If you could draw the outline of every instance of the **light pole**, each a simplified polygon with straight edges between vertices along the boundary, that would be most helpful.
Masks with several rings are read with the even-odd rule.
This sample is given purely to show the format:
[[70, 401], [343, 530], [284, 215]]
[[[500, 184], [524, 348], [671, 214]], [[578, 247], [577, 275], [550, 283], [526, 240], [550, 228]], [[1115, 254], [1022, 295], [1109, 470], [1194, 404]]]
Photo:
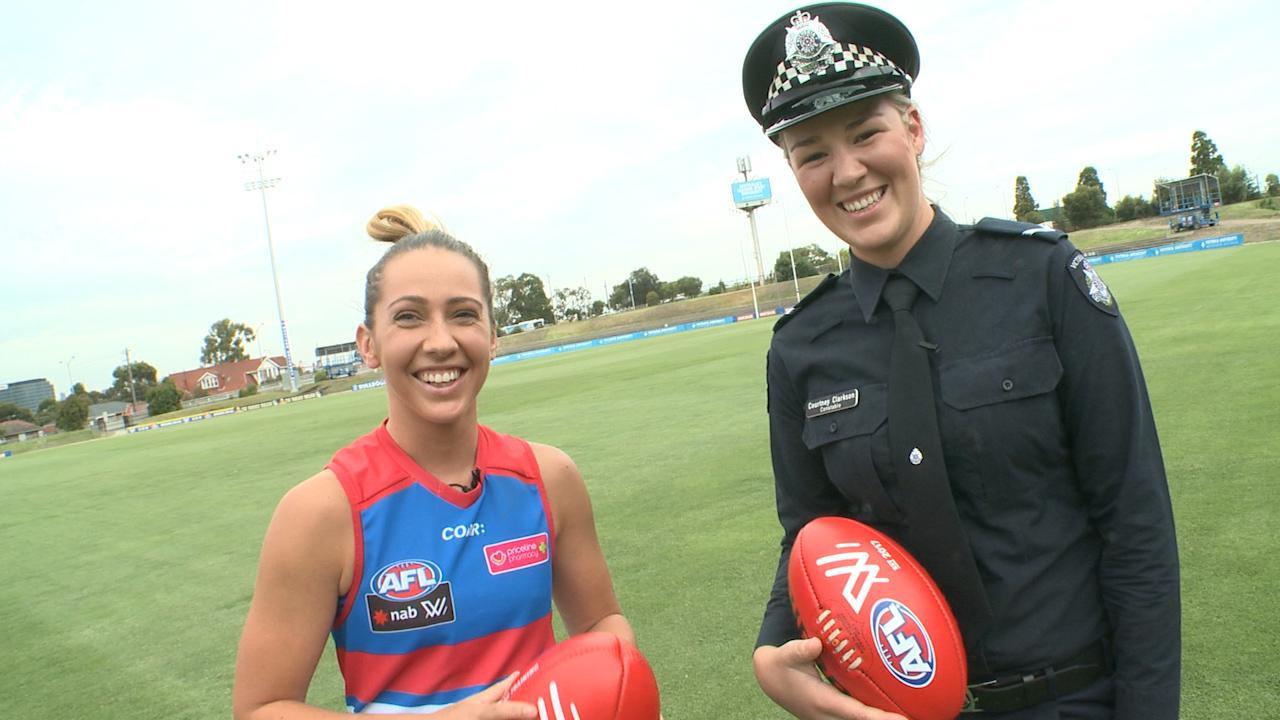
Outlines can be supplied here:
[[269, 150], [264, 153], [239, 155], [238, 159], [244, 164], [254, 163], [257, 170], [258, 180], [245, 183], [245, 191], [257, 190], [261, 193], [275, 295], [286, 362], [288, 371], [290, 391], [295, 393], [298, 389], [296, 371], [293, 364], [281, 298], [273, 240], [271, 235], [267, 202], [265, 190], [278, 184], [280, 178], [265, 179], [263, 168], [264, 160], [275, 154], [275, 150]]
[[75, 358], [74, 354], [61, 364], [65, 365], [68, 377], [67, 396], [70, 396], [72, 392], [72, 388], [74, 384], [72, 377], [71, 364]]

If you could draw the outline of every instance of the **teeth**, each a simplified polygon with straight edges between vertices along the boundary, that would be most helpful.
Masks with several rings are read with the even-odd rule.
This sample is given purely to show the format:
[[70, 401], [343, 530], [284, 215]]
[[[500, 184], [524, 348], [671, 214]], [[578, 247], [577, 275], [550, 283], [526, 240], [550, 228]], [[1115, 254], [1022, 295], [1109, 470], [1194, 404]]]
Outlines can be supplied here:
[[879, 201], [883, 194], [883, 190], [878, 190], [856, 201], [841, 203], [841, 207], [848, 212], [857, 212], [863, 210]]
[[455, 369], [435, 372], [423, 372], [418, 375], [419, 379], [425, 382], [435, 384], [445, 384], [456, 380], [460, 374], [459, 370]]

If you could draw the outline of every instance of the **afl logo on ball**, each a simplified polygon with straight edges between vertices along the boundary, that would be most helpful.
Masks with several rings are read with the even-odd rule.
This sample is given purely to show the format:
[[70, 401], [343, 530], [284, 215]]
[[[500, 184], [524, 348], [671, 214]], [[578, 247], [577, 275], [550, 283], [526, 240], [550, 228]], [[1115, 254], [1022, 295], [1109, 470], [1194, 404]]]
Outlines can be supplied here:
[[878, 601], [873, 607], [871, 615], [871, 629], [878, 652], [885, 666], [899, 680], [911, 688], [922, 688], [930, 684], [934, 676], [935, 658], [932, 643], [926, 630], [909, 608], [896, 600], [886, 598]]
[[431, 562], [422, 560], [406, 560], [387, 565], [371, 578], [371, 589], [378, 596], [387, 600], [398, 601], [413, 600], [427, 594], [442, 581], [442, 574], [438, 566]]

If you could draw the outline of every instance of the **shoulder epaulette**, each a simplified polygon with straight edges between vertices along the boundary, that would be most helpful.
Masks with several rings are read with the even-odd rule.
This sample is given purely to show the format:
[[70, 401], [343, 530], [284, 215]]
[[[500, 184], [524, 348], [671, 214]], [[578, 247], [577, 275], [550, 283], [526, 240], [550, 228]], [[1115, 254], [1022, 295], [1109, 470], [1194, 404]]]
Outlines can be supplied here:
[[818, 297], [834, 286], [838, 277], [837, 275], [828, 273], [826, 277], [799, 301], [796, 304], [790, 312], [784, 315], [777, 320], [773, 327], [773, 332], [776, 332], [792, 318]]
[[1035, 224], [985, 217], [975, 224], [967, 227], [979, 232], [1010, 237], [1033, 237], [1040, 240], [1052, 243], [1057, 243], [1067, 238], [1067, 234], [1059, 230]]

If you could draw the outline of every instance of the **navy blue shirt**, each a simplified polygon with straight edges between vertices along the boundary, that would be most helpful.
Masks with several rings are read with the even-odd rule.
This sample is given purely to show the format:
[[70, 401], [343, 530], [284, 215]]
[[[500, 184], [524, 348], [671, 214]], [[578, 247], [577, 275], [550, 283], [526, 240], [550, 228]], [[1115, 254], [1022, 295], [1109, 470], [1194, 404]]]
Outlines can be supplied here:
[[[1063, 234], [1026, 224], [989, 220], [961, 228], [936, 209], [934, 221], [897, 269], [922, 288], [913, 310], [927, 341], [938, 345], [931, 357], [938, 419], [953, 496], [995, 617], [981, 638], [966, 634], [972, 665], [1000, 675], [1031, 672], [1054, 665], [1105, 638], [1115, 658], [1118, 718], [1176, 718], [1179, 704], [1180, 634], [1179, 572], [1170, 500], [1152, 412], [1134, 344], [1110, 291]], [[810, 518], [833, 514], [854, 517], [905, 542], [903, 499], [890, 459], [887, 426], [887, 385], [894, 318], [880, 299], [889, 271], [855, 260], [842, 276], [831, 276], [776, 326], [768, 358], [769, 419], [778, 511], [784, 534], [778, 572], [759, 636], [759, 644], [779, 645], [798, 636], [787, 594], [786, 566], [794, 537]], [[806, 417], [806, 403], [855, 390], [858, 400], [839, 411]]]

